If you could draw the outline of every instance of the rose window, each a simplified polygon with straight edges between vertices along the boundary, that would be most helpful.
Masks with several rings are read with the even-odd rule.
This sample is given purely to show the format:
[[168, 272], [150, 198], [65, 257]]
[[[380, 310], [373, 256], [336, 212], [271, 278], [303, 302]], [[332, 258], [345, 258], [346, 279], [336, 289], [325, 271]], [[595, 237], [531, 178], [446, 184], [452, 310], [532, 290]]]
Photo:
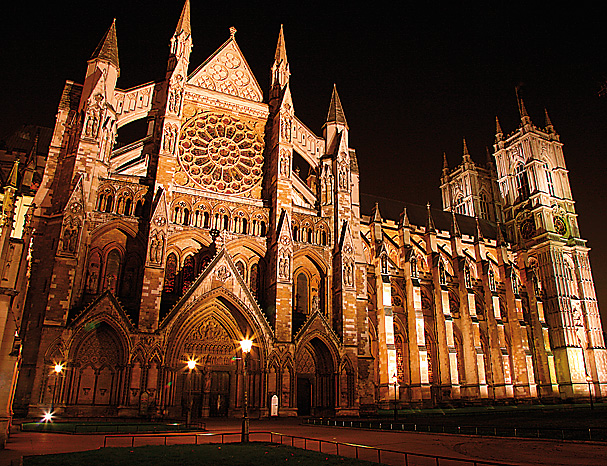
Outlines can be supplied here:
[[202, 113], [193, 117], [182, 127], [182, 131], [178, 155], [180, 163], [184, 170], [193, 181], [202, 187], [209, 190], [228, 194], [234, 194], [248, 191], [260, 181], [262, 173], [263, 155], [263, 140], [252, 124], [237, 119], [231, 116], [209, 113]]

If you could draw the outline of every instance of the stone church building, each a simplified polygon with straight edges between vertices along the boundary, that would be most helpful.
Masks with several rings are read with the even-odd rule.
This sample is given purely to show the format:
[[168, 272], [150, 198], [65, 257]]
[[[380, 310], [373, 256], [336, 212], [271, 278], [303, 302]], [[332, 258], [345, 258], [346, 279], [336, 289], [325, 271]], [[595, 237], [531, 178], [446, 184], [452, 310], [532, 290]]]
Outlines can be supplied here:
[[[171, 41], [165, 79], [124, 90], [116, 86], [120, 71], [115, 23], [111, 26], [88, 61], [84, 83], [65, 82], [44, 174], [33, 202], [31, 274], [21, 333], [24, 342], [14, 409], [35, 416], [51, 407], [67, 415], [183, 417], [189, 408], [193, 417], [242, 415], [246, 384], [251, 415], [269, 416], [272, 397], [278, 397], [278, 415], [356, 415], [392, 405], [421, 406], [571, 400], [607, 395], [607, 358], [586, 243], [580, 236], [561, 143], [548, 117], [544, 128], [533, 126], [520, 99], [521, 125], [512, 134], [503, 133], [498, 123], [493, 156], [482, 166], [472, 161], [464, 144], [463, 162], [452, 170], [445, 164], [441, 179], [443, 210], [361, 196], [356, 152], [349, 144], [349, 128], [336, 88], [327, 98], [328, 114], [320, 136], [314, 133], [296, 116], [289, 85], [290, 73], [282, 27], [270, 73], [269, 95], [264, 96], [238, 45], [233, 27], [227, 40], [199, 67], [190, 66], [191, 32], [189, 0], [187, 0]], [[120, 148], [114, 140], [122, 127], [138, 119], [147, 122], [147, 136]], [[245, 379], [239, 340], [254, 340]], [[308, 170], [296, 170], [294, 159], [303, 161]], [[189, 358], [197, 362], [192, 372], [186, 367]]]

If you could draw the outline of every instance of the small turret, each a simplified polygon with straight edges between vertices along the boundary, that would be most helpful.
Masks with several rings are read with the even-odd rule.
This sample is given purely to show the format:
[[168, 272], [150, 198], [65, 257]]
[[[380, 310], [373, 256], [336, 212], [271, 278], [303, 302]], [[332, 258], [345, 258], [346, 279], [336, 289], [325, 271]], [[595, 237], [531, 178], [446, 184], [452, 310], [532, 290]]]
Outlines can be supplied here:
[[112, 64], [119, 70], [119, 63], [115, 19], [114, 19], [112, 24], [94, 51], [89, 60], [89, 62], [97, 60], [102, 60]]
[[170, 55], [167, 70], [167, 74], [171, 75], [181, 62], [181, 73], [186, 76], [189, 63], [189, 59], [192, 47], [190, 13], [190, 1], [186, 0], [185, 2], [174, 34], [170, 41]]
[[548, 114], [547, 109], [544, 109], [545, 115], [545, 128], [546, 132], [550, 133], [554, 133], [554, 128], [552, 124], [551, 120]]
[[[323, 128], [324, 137], [329, 147], [335, 136], [339, 132], [347, 133], [348, 126], [340, 99], [336, 89], [336, 85], [334, 83], [329, 110], [327, 116], [326, 122]], [[347, 143], [347, 137], [346, 139], [346, 145]]]
[[527, 112], [523, 99], [519, 95], [518, 88], [516, 88], [516, 93], [519, 111], [521, 119], [521, 124], [522, 128], [526, 130], [531, 128], [532, 124], [531, 120]]
[[502, 141], [503, 139], [503, 132], [498, 118], [497, 116], [495, 117], [496, 123], [496, 133], [495, 138], [496, 142]]
[[283, 25], [281, 24], [280, 30], [275, 53], [274, 61], [271, 70], [270, 100], [279, 97], [286, 86], [289, 82], [290, 76], [290, 71], [286, 51], [286, 47], [285, 43]]
[[442, 174], [443, 178], [447, 178], [449, 174], [449, 169], [448, 162], [446, 154], [446, 152], [443, 152], [443, 163]]

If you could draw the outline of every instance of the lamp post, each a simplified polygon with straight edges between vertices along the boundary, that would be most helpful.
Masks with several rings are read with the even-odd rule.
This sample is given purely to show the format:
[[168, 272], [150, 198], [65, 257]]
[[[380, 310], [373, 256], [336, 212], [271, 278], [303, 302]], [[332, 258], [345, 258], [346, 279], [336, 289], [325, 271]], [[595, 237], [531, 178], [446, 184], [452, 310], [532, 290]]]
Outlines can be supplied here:
[[249, 429], [248, 406], [248, 397], [247, 374], [247, 363], [248, 357], [252, 347], [252, 340], [245, 339], [240, 342], [241, 348], [243, 355], [243, 369], [244, 391], [244, 396], [243, 415], [241, 437], [241, 442], [245, 443], [249, 441]]
[[397, 381], [398, 383], [397, 375], [395, 372], [393, 376], [394, 384], [394, 420], [396, 421], [398, 418], [397, 396]]
[[188, 372], [187, 377], [187, 395], [186, 418], [186, 427], [189, 427], [191, 423], [192, 397], [191, 396], [191, 383], [192, 372], [196, 366], [196, 361], [193, 359], [189, 359], [187, 363]]
[[587, 374], [586, 379], [588, 386], [589, 392], [589, 396], [590, 406], [591, 410], [593, 410], [593, 406], [592, 387], [592, 378], [589, 374], [588, 376]]
[[55, 382], [53, 388], [53, 392], [50, 411], [51, 415], [53, 414], [54, 410], [54, 406], [56, 398], [56, 393], [57, 385], [59, 382], [59, 377], [63, 370], [63, 365], [59, 363], [58, 363], [54, 365]]

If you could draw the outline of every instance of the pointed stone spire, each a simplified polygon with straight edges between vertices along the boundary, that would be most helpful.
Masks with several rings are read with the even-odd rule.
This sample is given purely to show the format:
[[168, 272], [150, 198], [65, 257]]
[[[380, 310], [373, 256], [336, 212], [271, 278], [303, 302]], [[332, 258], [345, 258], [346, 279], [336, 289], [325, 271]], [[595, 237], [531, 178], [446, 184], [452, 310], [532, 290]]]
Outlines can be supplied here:
[[408, 216], [407, 210], [405, 206], [400, 216], [400, 223], [402, 227], [406, 227], [410, 226], [410, 222]]
[[329, 111], [327, 117], [326, 123], [337, 123], [342, 124], [348, 127], [344, 112], [341, 103], [339, 96], [336, 89], [336, 85], [334, 84]]
[[467, 145], [465, 138], [463, 138], [463, 157], [462, 159], [464, 163], [472, 163], [472, 161], [468, 150]]
[[431, 232], [435, 232], [435, 226], [431, 211], [431, 205], [429, 201], [427, 204], [427, 216], [426, 229], [426, 233]]
[[450, 232], [453, 237], [461, 238], [462, 236], [457, 220], [455, 212], [453, 210], [451, 211], [452, 215], [452, 219], [451, 228]]
[[486, 163], [488, 167], [493, 165], [492, 155], [491, 154], [489, 146], [486, 146]]
[[[376, 201], [372, 214], [373, 218], [372, 223], [373, 233], [374, 239], [376, 244], [382, 243], [383, 240], [382, 221], [378, 203]], [[379, 249], [376, 249], [376, 252], [379, 253]]]
[[502, 246], [506, 245], [506, 242], [503, 235], [501, 222], [498, 222], [496, 227], [497, 231], [497, 236], [496, 238], [497, 246]]
[[37, 157], [39, 138], [39, 131], [37, 131], [35, 137], [34, 142], [31, 149], [26, 162], [26, 166], [22, 181], [22, 185], [30, 188], [32, 184], [33, 180], [34, 173], [36, 169], [37, 165]]
[[446, 152], [443, 152], [443, 166], [442, 170], [443, 176], [444, 176], [448, 175], [449, 169], [448, 162], [446, 154]]
[[275, 53], [275, 62], [280, 63], [282, 62], [287, 63], [287, 59], [285, 42], [284, 35], [283, 25], [281, 23], [279, 34], [279, 36]]
[[553, 134], [554, 130], [551, 120], [549, 116], [546, 108], [544, 109], [545, 113], [545, 123], [546, 131]]
[[98, 59], [107, 61], [114, 65], [117, 69], [119, 66], [118, 51], [115, 18], [112, 24], [94, 51], [89, 61]]
[[286, 47], [285, 43], [283, 26], [281, 23], [275, 54], [275, 58], [271, 70], [270, 100], [281, 99], [284, 91], [289, 81], [290, 75], [290, 71], [286, 51]]
[[373, 211], [373, 221], [381, 223], [382, 222], [382, 218], [380, 212], [378, 203], [376, 201]]
[[8, 180], [7, 186], [8, 186], [16, 190], [17, 189], [18, 175], [18, 171], [19, 161], [20, 160], [16, 159], [13, 164], [13, 166], [10, 173], [7, 182]]
[[496, 136], [495, 134], [496, 141], [500, 141], [503, 140], [503, 132], [498, 118], [497, 116], [495, 117], [496, 123]]
[[521, 122], [523, 126], [523, 127], [531, 125], [531, 121], [522, 98], [519, 94], [519, 89], [518, 87], [515, 89], [516, 93], [519, 111], [521, 118]]
[[183, 7], [177, 26], [175, 32], [176, 36], [183, 32], [187, 35], [191, 35], [190, 10], [190, 0], [186, 0]]

